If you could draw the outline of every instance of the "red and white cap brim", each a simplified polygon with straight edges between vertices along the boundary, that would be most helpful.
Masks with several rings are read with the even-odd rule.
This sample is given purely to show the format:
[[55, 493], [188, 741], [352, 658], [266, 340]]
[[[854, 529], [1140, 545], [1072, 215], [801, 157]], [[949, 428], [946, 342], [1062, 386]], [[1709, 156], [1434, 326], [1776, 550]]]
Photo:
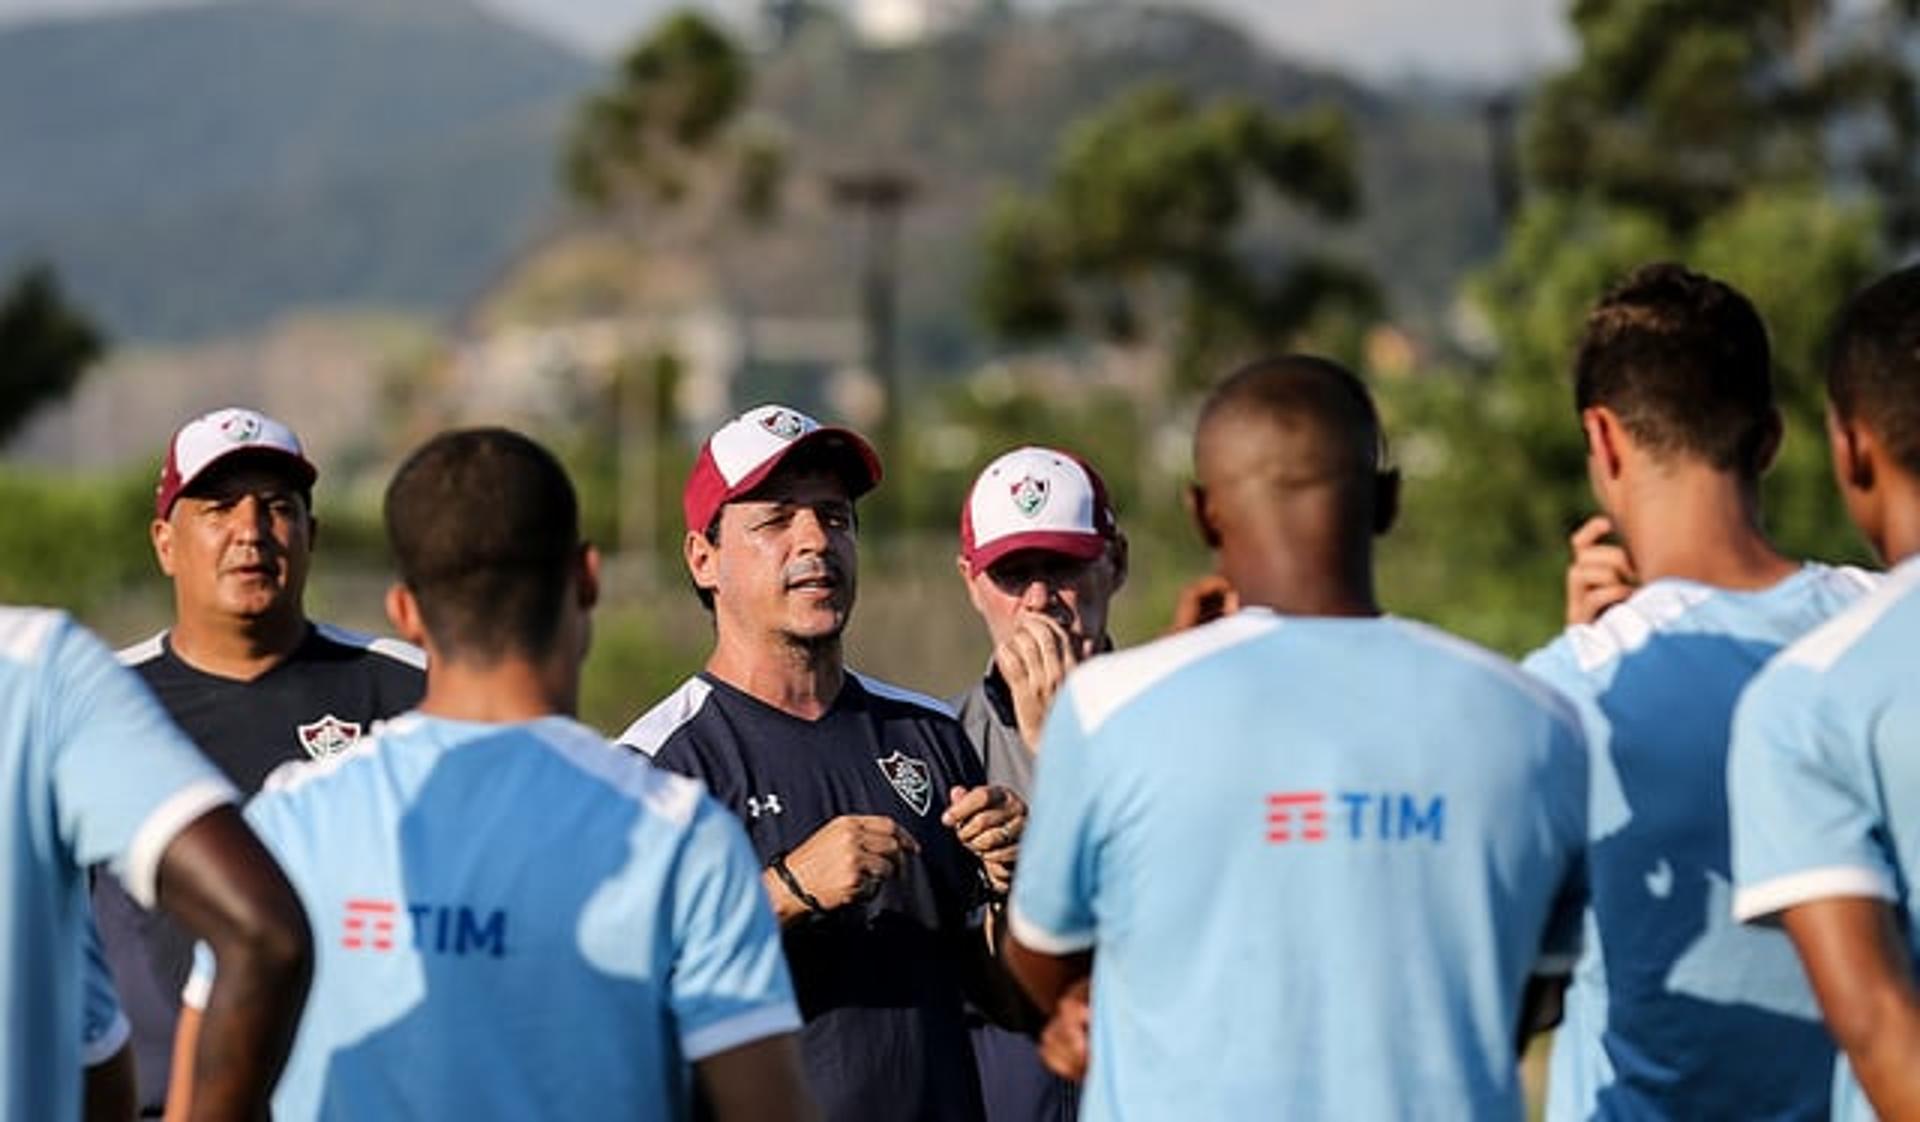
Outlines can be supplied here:
[[1104, 482], [1092, 467], [1070, 453], [1031, 445], [1006, 453], [987, 466], [977, 478], [962, 509], [961, 530], [962, 555], [974, 575], [1009, 554], [1025, 550], [1041, 550], [1088, 561], [1100, 556], [1117, 533]]

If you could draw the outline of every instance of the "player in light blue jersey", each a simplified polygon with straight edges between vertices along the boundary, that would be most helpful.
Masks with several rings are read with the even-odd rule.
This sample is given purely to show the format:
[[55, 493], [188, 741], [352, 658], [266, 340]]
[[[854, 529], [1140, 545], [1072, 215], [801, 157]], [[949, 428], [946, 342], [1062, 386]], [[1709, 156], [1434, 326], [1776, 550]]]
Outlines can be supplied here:
[[[389, 485], [384, 516], [401, 580], [388, 594], [388, 613], [399, 634], [429, 651], [428, 687], [418, 711], [392, 720], [380, 735], [329, 760], [283, 767], [246, 813], [288, 872], [320, 934], [313, 997], [274, 1102], [276, 1119], [675, 1119], [691, 1117], [697, 1083], [720, 1121], [804, 1119], [810, 1111], [793, 1034], [800, 1024], [775, 924], [741, 826], [694, 782], [654, 768], [571, 719], [598, 583], [598, 554], [580, 540], [575, 493], [558, 461], [527, 438], [498, 428], [444, 433], [415, 452]], [[197, 1017], [182, 1017], [176, 1056], [192, 1056]], [[191, 1008], [211, 970], [198, 961], [184, 999]], [[173, 1098], [189, 1102], [194, 1091], [176, 1060]]]
[[1078, 668], [1054, 703], [1039, 752], [1038, 793], [1012, 896], [1010, 958], [1043, 1009], [1092, 969], [1091, 1058], [1083, 1119], [1520, 1119], [1524, 1105], [1516, 1060], [1531, 977], [1567, 967], [1580, 897], [1587, 764], [1576, 720], [1559, 699], [1495, 655], [1417, 623], [1381, 617], [1373, 592], [1370, 540], [1392, 522], [1397, 479], [1378, 465], [1379, 424], [1364, 387], [1346, 370], [1320, 359], [1291, 357], [1260, 362], [1228, 379], [1207, 402], [1196, 435], [1195, 517], [1245, 608], [1226, 619]]
[[0, 1118], [59, 1119], [79, 1117], [83, 1043], [97, 1044], [100, 997], [82, 995], [106, 982], [90, 943], [86, 867], [106, 861], [144, 904], [158, 903], [208, 940], [231, 974], [210, 998], [207, 1032], [223, 1054], [220, 1067], [207, 1073], [209, 1093], [199, 1118], [239, 1118], [260, 1110], [279, 1068], [305, 993], [308, 942], [298, 905], [274, 865], [231, 808], [232, 789], [176, 731], [144, 688], [91, 636], [57, 611], [0, 606], [0, 808], [0, 867], [7, 910], [0, 924], [0, 1010]]
[[[1785, 937], [1733, 923], [1724, 777], [1733, 707], [1743, 687], [1776, 651], [1856, 600], [1875, 578], [1858, 570], [1797, 563], [1776, 552], [1761, 528], [1758, 484], [1781, 439], [1766, 329], [1750, 303], [1730, 286], [1673, 264], [1638, 268], [1603, 298], [1590, 314], [1575, 362], [1574, 391], [1595, 496], [1626, 547], [1614, 547], [1618, 574], [1637, 582], [1595, 622], [1575, 625], [1523, 665], [1569, 697], [1581, 714], [1592, 754], [1590, 898], [1582, 950], [1552, 1047], [1547, 1117], [1554, 1122], [1591, 1119], [1816, 1118], [1823, 1114], [1833, 1054], [1810, 991]], [[1578, 562], [1568, 590], [1570, 620], [1603, 606], [1580, 581]], [[1576, 552], [1596, 545], [1597, 519], [1575, 537]]]
[[1783, 923], [1807, 969], [1828, 1027], [1846, 1055], [1833, 1080], [1833, 1116], [1839, 1120], [1920, 1117], [1920, 996], [1913, 981], [1920, 952], [1920, 903], [1912, 892], [1920, 861], [1920, 503], [1920, 269], [1908, 268], [1874, 284], [1851, 301], [1835, 328], [1828, 368], [1829, 428], [1835, 472], [1851, 516], [1880, 557], [1896, 567], [1880, 590], [1784, 651], [1751, 685], [1738, 707], [1729, 775], [1736, 915], [1752, 923]]

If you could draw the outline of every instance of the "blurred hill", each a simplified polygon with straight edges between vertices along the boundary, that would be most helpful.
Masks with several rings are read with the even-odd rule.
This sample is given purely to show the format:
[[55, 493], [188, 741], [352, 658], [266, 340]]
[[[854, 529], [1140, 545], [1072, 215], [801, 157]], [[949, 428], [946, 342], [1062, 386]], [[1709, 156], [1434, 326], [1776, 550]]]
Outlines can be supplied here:
[[[501, 274], [556, 227], [555, 151], [572, 101], [595, 81], [598, 65], [458, 0], [259, 0], [20, 28], [0, 40], [0, 269], [36, 252], [52, 258], [75, 295], [122, 338], [194, 339], [250, 329], [311, 305], [376, 306], [448, 315], [478, 294], [511, 288]], [[1093, 3], [1040, 17], [994, 19], [911, 47], [871, 48], [824, 22], [758, 62], [756, 102], [785, 132], [797, 172], [793, 207], [772, 234], [703, 240], [698, 250], [724, 263], [721, 291], [765, 314], [852, 312], [858, 227], [806, 191], [819, 173], [880, 164], [911, 170], [923, 188], [903, 233], [905, 353], [911, 366], [950, 368], [985, 352], [966, 301], [979, 218], [997, 184], [1037, 182], [1069, 122], [1146, 78], [1179, 81], [1202, 95], [1235, 92], [1284, 108], [1329, 101], [1348, 109], [1362, 138], [1367, 212], [1352, 228], [1320, 236], [1376, 272], [1404, 317], [1435, 323], [1459, 273], [1496, 243], [1478, 110], [1441, 92], [1394, 95], [1271, 55], [1236, 27], [1190, 12], [1161, 12]], [[1294, 237], [1297, 219], [1281, 213], [1263, 227], [1278, 245]]]
[[552, 142], [575, 96], [593, 80], [595, 64], [458, 0], [257, 1], [33, 25], [0, 36], [0, 266], [37, 252], [53, 259], [75, 294], [121, 336], [178, 338], [214, 335], [262, 323], [288, 309], [309, 304], [385, 305], [436, 312], [461, 298], [531, 235], [549, 205]]

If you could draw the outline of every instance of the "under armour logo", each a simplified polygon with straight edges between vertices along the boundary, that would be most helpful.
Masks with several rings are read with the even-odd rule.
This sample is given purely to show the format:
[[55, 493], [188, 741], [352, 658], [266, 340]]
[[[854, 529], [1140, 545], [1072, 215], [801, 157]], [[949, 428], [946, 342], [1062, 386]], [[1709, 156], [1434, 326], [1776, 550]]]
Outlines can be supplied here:
[[780, 815], [785, 811], [778, 794], [769, 794], [765, 796], [750, 796], [747, 801], [747, 805], [751, 819], [758, 819], [764, 815]]

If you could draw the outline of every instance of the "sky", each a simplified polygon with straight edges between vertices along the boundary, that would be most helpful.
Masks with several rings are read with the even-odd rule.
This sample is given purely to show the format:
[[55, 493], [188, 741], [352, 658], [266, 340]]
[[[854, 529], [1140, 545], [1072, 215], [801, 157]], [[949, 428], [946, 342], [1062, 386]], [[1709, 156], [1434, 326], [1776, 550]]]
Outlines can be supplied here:
[[[1298, 55], [1384, 81], [1418, 75], [1480, 83], [1500, 82], [1564, 60], [1572, 49], [1564, 15], [1569, 0], [1272, 0], [1172, 0], [1215, 10], [1236, 18], [1271, 43]], [[684, 0], [478, 0], [587, 49], [608, 54], [666, 10], [683, 5]], [[50, 16], [79, 16], [195, 0], [0, 0], [0, 26]], [[755, 9], [754, 0], [695, 0], [696, 5], [735, 15]], [[1021, 0], [1032, 6], [1047, 6], [1059, 0]]]

